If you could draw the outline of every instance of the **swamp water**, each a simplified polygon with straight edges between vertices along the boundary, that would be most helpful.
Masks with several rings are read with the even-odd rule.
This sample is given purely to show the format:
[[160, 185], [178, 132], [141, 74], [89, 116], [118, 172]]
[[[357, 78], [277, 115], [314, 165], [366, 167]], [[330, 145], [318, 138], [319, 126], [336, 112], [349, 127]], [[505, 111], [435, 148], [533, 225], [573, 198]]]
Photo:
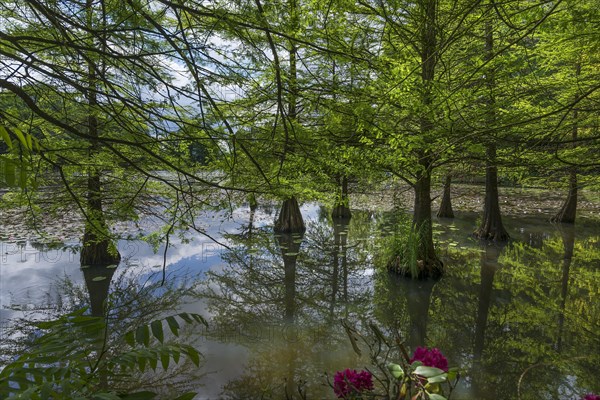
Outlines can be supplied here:
[[331, 222], [327, 211], [313, 204], [302, 207], [308, 229], [304, 235], [274, 236], [271, 232], [273, 209], [261, 209], [251, 214], [244, 208], [236, 210], [230, 218], [212, 214], [200, 221], [218, 244], [201, 235], [173, 238], [166, 259], [166, 286], [161, 286], [164, 247], [154, 250], [143, 241], [121, 241], [118, 246], [125, 260], [115, 269], [80, 269], [77, 242], [56, 244], [52, 249], [24, 239], [5, 238], [1, 244], [0, 289], [1, 339], [8, 339], [11, 318], [47, 318], [88, 304], [96, 312], [108, 296], [115, 317], [134, 329], [138, 320], [169, 315], [183, 311], [199, 313], [208, 319], [209, 327], [185, 330], [185, 338], [205, 355], [200, 369], [185, 370], [170, 379], [198, 392], [197, 399], [280, 399], [297, 394], [300, 386], [308, 399], [335, 399], [327, 382], [337, 370], [369, 367], [366, 355], [357, 356], [339, 320], [343, 319], [360, 328], [372, 320], [385, 331], [398, 330], [411, 350], [418, 345], [438, 346], [453, 366], [461, 367], [462, 379], [452, 399], [580, 399], [584, 393], [600, 391], [600, 233], [597, 223], [587, 222], [570, 227], [552, 225], [540, 218], [504, 218], [513, 242], [503, 247], [483, 246], [468, 236], [476, 226], [477, 215], [461, 213], [453, 220], [434, 220], [438, 249], [448, 271], [440, 281], [411, 281], [378, 271], [391, 226], [388, 215], [355, 211], [351, 220]]

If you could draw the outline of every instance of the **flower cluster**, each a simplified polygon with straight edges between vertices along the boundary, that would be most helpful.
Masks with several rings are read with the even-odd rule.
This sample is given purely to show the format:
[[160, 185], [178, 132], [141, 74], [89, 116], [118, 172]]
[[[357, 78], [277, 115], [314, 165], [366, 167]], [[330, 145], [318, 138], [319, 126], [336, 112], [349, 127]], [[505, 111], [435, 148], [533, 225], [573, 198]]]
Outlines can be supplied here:
[[410, 361], [411, 365], [415, 361], [419, 361], [425, 366], [438, 368], [448, 373], [448, 362], [441, 352], [437, 348], [433, 348], [429, 349], [425, 347], [417, 347]]
[[350, 395], [359, 394], [367, 390], [373, 390], [372, 374], [367, 371], [362, 371], [358, 372], [355, 370], [345, 369], [347, 370], [337, 372], [334, 377], [334, 383], [333, 387], [335, 393], [338, 398], [348, 398]]
[[584, 398], [583, 400], [600, 400], [600, 395], [592, 394], [587, 394]]

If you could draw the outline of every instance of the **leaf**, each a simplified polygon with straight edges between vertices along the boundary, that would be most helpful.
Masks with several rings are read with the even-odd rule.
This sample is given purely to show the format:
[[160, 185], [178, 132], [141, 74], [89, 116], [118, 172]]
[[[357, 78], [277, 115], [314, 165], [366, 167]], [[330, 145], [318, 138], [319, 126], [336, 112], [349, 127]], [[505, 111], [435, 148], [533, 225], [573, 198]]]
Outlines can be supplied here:
[[28, 146], [28, 143], [22, 131], [17, 128], [13, 128], [13, 131], [14, 133], [25, 148], [31, 150]]
[[437, 376], [446, 373], [442, 370], [434, 367], [422, 366], [418, 366], [414, 371], [415, 375], [416, 374], [427, 378]]
[[126, 333], [125, 338], [126, 343], [133, 347], [135, 346], [135, 339], [134, 332], [132, 331], [130, 331]]
[[136, 341], [138, 344], [142, 344], [147, 347], [148, 347], [150, 334], [149, 329], [147, 325], [144, 325], [137, 328], [135, 333], [135, 337]]
[[94, 393], [93, 399], [104, 400], [119, 400], [123, 399], [119, 396], [113, 393], [96, 393], [95, 395]]
[[200, 354], [197, 350], [190, 346], [186, 348], [186, 353], [194, 364], [197, 366], [195, 367], [199, 367], [200, 361]]
[[95, 277], [91, 280], [95, 282], [106, 280], [108, 278], [105, 276], [97, 276], [99, 277]]
[[151, 322], [151, 328], [153, 336], [161, 343], [163, 343], [164, 339], [164, 335], [162, 327], [162, 321], [158, 320]]
[[149, 364], [153, 371], [156, 372], [157, 365], [158, 363], [157, 355], [156, 353], [149, 355], [148, 360]]
[[190, 324], [194, 322], [193, 321], [191, 317], [186, 313], [181, 313], [177, 315], [180, 317], [186, 322]]
[[459, 372], [458, 368], [450, 368], [447, 375], [449, 381], [450, 380], [454, 380], [458, 377], [459, 373]]
[[143, 400], [154, 399], [157, 395], [158, 394], [151, 392], [147, 391], [143, 391], [141, 392], [131, 393], [120, 397], [120, 399], [133, 400]]
[[398, 379], [402, 379], [404, 376], [404, 372], [401, 366], [397, 364], [393, 364], [393, 363], [388, 365], [388, 369], [394, 378]]
[[447, 400], [444, 396], [438, 395], [440, 394], [430, 393], [432, 394], [428, 394], [430, 400]]
[[2, 125], [0, 125], [0, 135], [9, 148], [13, 149], [12, 148], [13, 146], [12, 141], [8, 132], [4, 126]]
[[167, 370], [170, 362], [170, 358], [169, 354], [163, 353], [162, 353], [160, 357], [161, 361], [161, 364], [164, 370]]
[[445, 374], [441, 374], [443, 375], [439, 375], [431, 377], [427, 379], [428, 383], [434, 384], [437, 383], [442, 383], [447, 381], [447, 375]]
[[196, 394], [195, 392], [188, 392], [174, 399], [175, 400], [192, 400], [195, 398]]
[[166, 318], [166, 320], [172, 332], [175, 336], [178, 336], [178, 331], [180, 327], [178, 323], [174, 317], [172, 316], [170, 316]]
[[138, 367], [141, 372], [144, 372], [145, 370], [146, 363], [146, 359], [145, 357], [140, 355], [140, 356], [137, 357], [137, 361]]
[[193, 313], [193, 314], [190, 315], [199, 323], [201, 323], [208, 327], [208, 323], [205, 318], [198, 314]]
[[180, 352], [177, 350], [172, 350], [172, 354], [174, 362], [177, 364], [179, 363], [180, 357]]

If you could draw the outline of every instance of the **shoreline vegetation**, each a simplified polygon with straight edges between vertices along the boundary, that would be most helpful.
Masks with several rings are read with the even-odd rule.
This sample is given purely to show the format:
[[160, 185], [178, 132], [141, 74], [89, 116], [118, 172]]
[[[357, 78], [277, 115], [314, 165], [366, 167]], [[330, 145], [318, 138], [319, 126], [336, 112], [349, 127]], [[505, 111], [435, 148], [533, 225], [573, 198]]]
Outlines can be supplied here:
[[[0, 241], [14, 242], [25, 240], [31, 240], [43, 243], [54, 243], [58, 241], [78, 241], [83, 231], [83, 218], [75, 213], [63, 214], [58, 218], [50, 214], [41, 212], [32, 215], [26, 206], [19, 209], [0, 208], [0, 219], [4, 222], [0, 227]], [[550, 221], [551, 216], [556, 213], [564, 199], [562, 192], [556, 192], [551, 188], [513, 187], [505, 186], [499, 188], [499, 199], [502, 215], [508, 217], [525, 216]], [[361, 192], [349, 194], [351, 209], [356, 210], [379, 212], [390, 212], [398, 205], [411, 214], [414, 197], [412, 188], [407, 185], [397, 185], [389, 184], [379, 188], [373, 187]], [[485, 184], [457, 183], [452, 185], [451, 202], [457, 218], [462, 213], [481, 213], [483, 208]], [[577, 211], [578, 222], [589, 221], [595, 223], [600, 222], [600, 195], [590, 190], [581, 190]], [[132, 230], [130, 222], [112, 222], [114, 233], [126, 239]], [[432, 190], [432, 216], [434, 220], [442, 198], [443, 185]], [[258, 198], [258, 205], [276, 207], [278, 204], [276, 200]], [[240, 196], [238, 206], [246, 206], [244, 198]]]

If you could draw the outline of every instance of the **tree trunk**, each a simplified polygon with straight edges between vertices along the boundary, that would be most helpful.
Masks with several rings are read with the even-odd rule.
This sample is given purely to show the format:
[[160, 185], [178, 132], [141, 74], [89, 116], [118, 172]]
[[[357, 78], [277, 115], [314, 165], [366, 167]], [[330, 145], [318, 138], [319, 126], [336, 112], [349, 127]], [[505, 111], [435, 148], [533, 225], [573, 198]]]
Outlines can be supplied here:
[[[498, 193], [498, 181], [496, 159], [496, 138], [490, 138], [486, 150], [486, 186], [483, 219], [480, 227], [475, 231], [474, 235], [480, 239], [498, 242], [503, 242], [508, 240], [509, 236], [503, 225], [500, 211]], [[491, 70], [486, 73], [486, 84], [489, 92], [487, 101], [488, 111], [488, 126], [494, 126], [496, 122], [496, 115], [494, 93], [495, 86], [494, 71]], [[486, 60], [491, 60], [494, 55], [493, 27], [491, 21], [487, 21], [485, 25], [485, 46]]]
[[[121, 258], [110, 237], [103, 211], [102, 202], [102, 193], [100, 172], [95, 166], [91, 165], [87, 181], [87, 219], [85, 225], [80, 260], [81, 266], [105, 266], [119, 263]], [[91, 61], [88, 65], [87, 99], [88, 103], [87, 127], [90, 138], [88, 156], [91, 164], [95, 162], [95, 158], [99, 152], [99, 124], [96, 116], [97, 98], [97, 74], [95, 65]], [[87, 0], [88, 24], [92, 28], [92, 1]]]
[[454, 218], [454, 215], [451, 202], [451, 176], [447, 174], [444, 186], [443, 194], [439, 210], [438, 209], [437, 217], [442, 218]]
[[569, 182], [569, 190], [568, 195], [566, 199], [558, 213], [551, 218], [551, 222], [558, 223], [565, 223], [574, 224], [576, 217], [577, 206], [578, 192], [578, 181], [577, 170], [575, 166], [570, 169]]
[[414, 278], [436, 278], [442, 275], [443, 269], [443, 265], [437, 256], [434, 246], [433, 240], [431, 200], [431, 179], [430, 172], [427, 170], [421, 174], [415, 185], [415, 196], [414, 211], [412, 229], [416, 240], [417, 258], [417, 274], [411, 273]]
[[[414, 185], [415, 197], [412, 231], [412, 238], [417, 242], [407, 244], [414, 248], [416, 255], [409, 260], [396, 260], [396, 270], [402, 274], [409, 275], [414, 278], [424, 279], [440, 277], [443, 271], [443, 265], [436, 255], [432, 235], [431, 202], [431, 169], [433, 162], [431, 153], [429, 149], [425, 149], [419, 152], [418, 157], [420, 170], [417, 175], [417, 179]], [[420, 130], [423, 137], [433, 132], [434, 124], [429, 112], [429, 108], [433, 102], [432, 86], [435, 75], [435, 68], [437, 60], [436, 23], [436, 0], [425, 0], [422, 4], [425, 19], [421, 29], [421, 78], [423, 86], [422, 101], [425, 108], [420, 117]]]
[[418, 279], [439, 278], [443, 272], [443, 264], [436, 254], [433, 240], [431, 200], [430, 192], [431, 188], [431, 178], [430, 174], [427, 170], [421, 173], [414, 187], [415, 197], [413, 220], [411, 228], [411, 236], [407, 241], [406, 245], [407, 249], [403, 255], [396, 255], [388, 262], [388, 270], [407, 276]]
[[341, 191], [340, 195], [336, 202], [332, 211], [332, 219], [351, 219], [351, 212], [349, 206], [348, 180], [348, 178], [344, 174], [338, 181], [340, 185]]
[[508, 240], [509, 236], [503, 225], [499, 204], [499, 200], [497, 178], [497, 168], [495, 164], [496, 152], [496, 147], [494, 143], [488, 144], [486, 167], [486, 183], [485, 200], [483, 218], [481, 225], [474, 234], [478, 239], [488, 240], [498, 242], [503, 242]]
[[[568, 223], [572, 224], [575, 222], [576, 216], [578, 193], [578, 183], [577, 170], [576, 166], [571, 166], [569, 173], [569, 188], [568, 195], [558, 213], [551, 218], [551, 222], [558, 223]], [[578, 136], [578, 113], [577, 109], [574, 109], [573, 114], [572, 142], [571, 147], [576, 148], [576, 143]], [[581, 72], [581, 63], [576, 63], [575, 70], [576, 76], [579, 76]]]
[[295, 197], [291, 197], [283, 202], [280, 212], [274, 226], [274, 231], [278, 233], [302, 233], [306, 230], [300, 209], [297, 201]]

